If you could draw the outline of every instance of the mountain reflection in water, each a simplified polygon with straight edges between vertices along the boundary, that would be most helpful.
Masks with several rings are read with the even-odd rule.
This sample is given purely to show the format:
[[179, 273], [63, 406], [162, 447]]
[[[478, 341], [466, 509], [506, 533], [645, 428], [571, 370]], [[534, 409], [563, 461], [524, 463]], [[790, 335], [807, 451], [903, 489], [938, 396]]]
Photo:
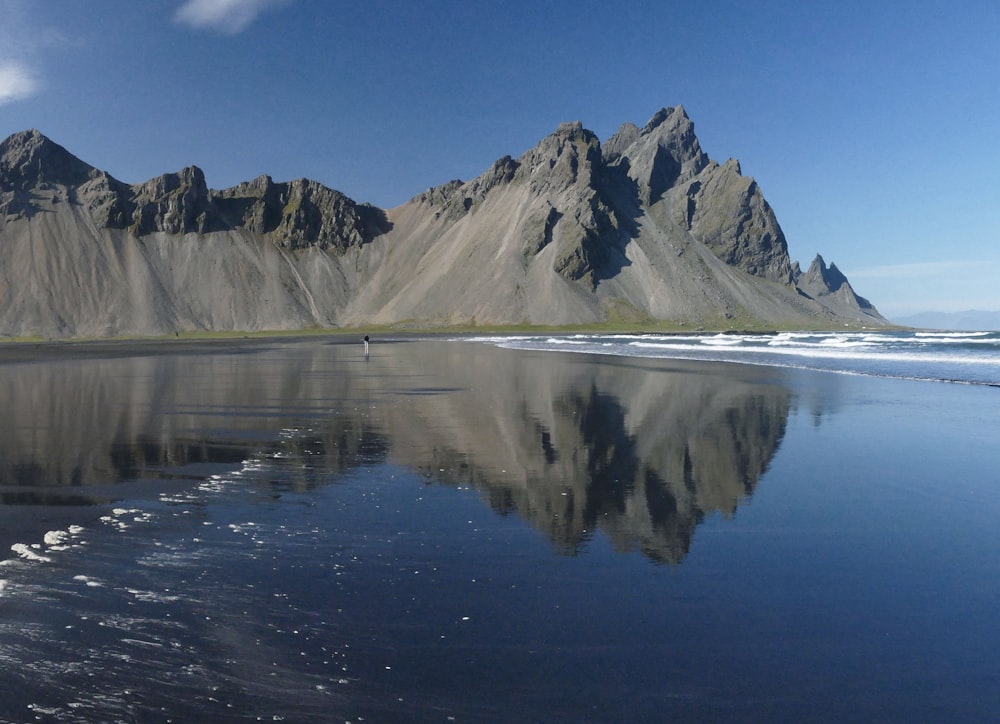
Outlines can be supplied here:
[[640, 550], [654, 561], [677, 563], [687, 554], [696, 525], [711, 512], [729, 516], [754, 489], [783, 438], [792, 394], [772, 379], [716, 365], [513, 351], [467, 343], [422, 341], [375, 345], [367, 360], [351, 345], [318, 342], [264, 343], [239, 353], [162, 353], [147, 356], [52, 359], [0, 365], [7, 414], [0, 423], [0, 501], [4, 506], [88, 504], [128, 498], [142, 481], [179, 485], [252, 460], [282, 468], [271, 485], [302, 490], [336, 481], [343, 472], [362, 465], [389, 463], [420, 471], [430, 482], [469, 485], [479, 490], [498, 513], [516, 513], [549, 536], [558, 550], [570, 554], [599, 529], [622, 551]]

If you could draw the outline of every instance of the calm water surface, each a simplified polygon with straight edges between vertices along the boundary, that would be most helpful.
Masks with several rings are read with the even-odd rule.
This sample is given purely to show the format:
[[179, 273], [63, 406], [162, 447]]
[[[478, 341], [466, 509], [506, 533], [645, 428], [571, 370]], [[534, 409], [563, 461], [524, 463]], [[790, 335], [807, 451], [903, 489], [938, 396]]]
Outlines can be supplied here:
[[700, 362], [500, 349], [466, 342], [375, 343], [368, 359], [358, 346], [311, 342], [254, 345], [237, 352], [53, 358], [0, 364], [0, 591], [0, 721], [294, 721], [985, 720], [1000, 708], [1000, 548], [995, 528], [1000, 508], [1000, 389]]

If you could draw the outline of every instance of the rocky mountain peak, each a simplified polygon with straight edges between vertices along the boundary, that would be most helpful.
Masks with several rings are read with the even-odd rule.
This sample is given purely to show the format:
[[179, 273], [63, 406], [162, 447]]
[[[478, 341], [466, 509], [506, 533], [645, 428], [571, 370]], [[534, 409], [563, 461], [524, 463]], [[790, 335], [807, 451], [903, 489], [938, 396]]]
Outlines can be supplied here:
[[573, 135], [583, 131], [584, 129], [581, 121], [575, 121], [561, 122], [554, 133], [554, 135]]
[[820, 282], [832, 293], [840, 289], [847, 281], [846, 277], [832, 262], [828, 267], [822, 256], [818, 253], [803, 276], [802, 281], [806, 282], [811, 281]]
[[638, 139], [642, 132], [636, 125], [630, 122], [626, 122], [619, 127], [615, 134], [604, 143], [602, 149], [604, 156], [605, 162], [612, 163], [621, 158], [626, 149]]
[[538, 191], [554, 188], [563, 188], [577, 184], [589, 185], [596, 169], [602, 164], [601, 145], [596, 135], [583, 127], [580, 121], [561, 123], [555, 131], [518, 159], [521, 175], [529, 179], [534, 189]]
[[709, 158], [702, 150], [694, 131], [694, 126], [681, 105], [675, 108], [666, 107], [655, 113], [630, 146], [620, 152], [621, 161], [628, 165], [628, 175], [638, 184], [643, 203], [654, 204], [670, 188], [693, 178], [709, 164]]
[[0, 182], [4, 190], [25, 190], [55, 184], [70, 186], [84, 183], [94, 169], [36, 130], [32, 129], [11, 135], [0, 144]]
[[172, 193], [190, 191], [198, 195], [207, 196], [208, 190], [203, 171], [196, 166], [189, 166], [175, 173], [163, 174], [137, 186], [137, 196], [155, 199], [161, 198]]
[[722, 168], [727, 169], [738, 175], [742, 175], [742, 170], [740, 162], [736, 159], [730, 158], [723, 164]]
[[666, 123], [671, 127], [675, 128], [685, 125], [692, 125], [690, 119], [682, 105], [675, 107], [666, 107], [662, 108], [653, 115], [642, 130], [643, 134], [649, 133]]

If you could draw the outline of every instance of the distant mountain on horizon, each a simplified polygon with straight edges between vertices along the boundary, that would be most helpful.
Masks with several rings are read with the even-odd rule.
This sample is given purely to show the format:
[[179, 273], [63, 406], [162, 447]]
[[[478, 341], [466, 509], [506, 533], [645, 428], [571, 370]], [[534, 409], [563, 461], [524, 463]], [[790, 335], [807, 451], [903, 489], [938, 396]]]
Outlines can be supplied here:
[[193, 166], [131, 186], [82, 161], [37, 131], [16, 133], [0, 143], [0, 335], [63, 338], [87, 336], [154, 335], [193, 331], [240, 331], [379, 326], [399, 328], [469, 326], [657, 325], [723, 329], [830, 328], [889, 325], [869, 301], [857, 295], [844, 275], [818, 255], [805, 272], [790, 260], [783, 232], [757, 184], [731, 159], [720, 166], [703, 152], [683, 107], [660, 109], [642, 129], [628, 122], [603, 143], [579, 122], [563, 124], [517, 159], [505, 155], [478, 178], [435, 186], [391, 211], [356, 203], [342, 193], [306, 179], [277, 183], [266, 175], [224, 190], [210, 190], [201, 170]]
[[967, 310], [954, 312], [927, 311], [892, 319], [900, 325], [917, 328], [941, 330], [970, 331], [1000, 331], [1000, 311]]

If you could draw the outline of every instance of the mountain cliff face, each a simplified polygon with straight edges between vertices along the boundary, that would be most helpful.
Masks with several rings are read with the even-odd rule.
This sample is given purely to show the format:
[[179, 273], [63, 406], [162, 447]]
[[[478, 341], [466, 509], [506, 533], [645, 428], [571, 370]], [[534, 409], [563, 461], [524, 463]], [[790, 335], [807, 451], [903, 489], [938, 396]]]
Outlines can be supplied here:
[[790, 260], [781, 228], [756, 183], [732, 160], [719, 165], [702, 152], [690, 120], [681, 107], [661, 109], [643, 129], [628, 123], [604, 143], [579, 123], [565, 123], [519, 158], [503, 157], [476, 180], [438, 185], [390, 212], [357, 202], [306, 178], [279, 184], [266, 175], [225, 190], [210, 190], [200, 169], [194, 166], [131, 186], [89, 165], [34, 130], [12, 135], [0, 147], [0, 335], [61, 337], [168, 333], [173, 331], [286, 329], [376, 324], [418, 326], [469, 324], [586, 324], [616, 321], [717, 326], [884, 324], [886, 320], [820, 257], [804, 275]]

